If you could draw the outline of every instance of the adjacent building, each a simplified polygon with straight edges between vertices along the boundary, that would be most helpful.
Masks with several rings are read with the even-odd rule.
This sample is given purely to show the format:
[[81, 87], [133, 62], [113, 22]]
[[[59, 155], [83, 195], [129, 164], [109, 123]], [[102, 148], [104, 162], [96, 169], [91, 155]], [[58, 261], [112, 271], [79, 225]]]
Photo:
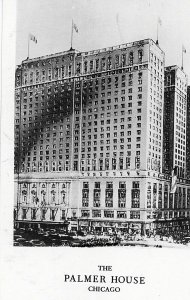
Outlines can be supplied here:
[[187, 76], [182, 69], [175, 65], [176, 66], [170, 66], [165, 68], [164, 106], [164, 118], [163, 129], [164, 133], [163, 140], [163, 172], [170, 174], [175, 166], [179, 167], [178, 168], [178, 176], [184, 178], [186, 177], [186, 135], [187, 113]]
[[[167, 140], [163, 133], [164, 112], [164, 85], [165, 57], [164, 53], [156, 43], [150, 39], [140, 41], [88, 52], [79, 52], [73, 49], [60, 53], [23, 61], [16, 69], [15, 98], [15, 163], [16, 219], [21, 223], [39, 224], [43, 226], [51, 224], [73, 228], [84, 228], [97, 231], [118, 230], [152, 230], [158, 220], [164, 220], [181, 217], [188, 218], [190, 206], [189, 202], [190, 192], [185, 182], [179, 183], [180, 194], [184, 197], [177, 197], [174, 202], [174, 195], [170, 193], [170, 176], [163, 175], [162, 168], [169, 173], [171, 166], [167, 161], [166, 153], [162, 151], [163, 145]], [[177, 102], [176, 114], [180, 115], [180, 124], [175, 123], [176, 132], [180, 132], [180, 147], [186, 141], [184, 127], [186, 112], [184, 96], [186, 89], [183, 76], [177, 71], [183, 79], [183, 83], [179, 81], [179, 98]], [[185, 153], [182, 147], [179, 157], [172, 156], [174, 163], [185, 169]], [[177, 146], [174, 145], [173, 155]], [[178, 138], [176, 133], [174, 139]]]
[[187, 178], [190, 179], [190, 86], [188, 86], [187, 89], [187, 121], [186, 136], [186, 140], [187, 138], [186, 143], [186, 168]]

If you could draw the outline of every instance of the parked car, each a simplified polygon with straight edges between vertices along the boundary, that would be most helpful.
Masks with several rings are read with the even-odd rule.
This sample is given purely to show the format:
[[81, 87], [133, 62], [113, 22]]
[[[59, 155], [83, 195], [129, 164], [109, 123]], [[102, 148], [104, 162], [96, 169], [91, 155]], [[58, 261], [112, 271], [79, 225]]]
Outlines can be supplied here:
[[82, 236], [86, 236], [87, 235], [86, 232], [79, 230], [81, 231], [77, 231], [77, 235]]
[[21, 237], [22, 238], [17, 238], [17, 240], [15, 240], [21, 244], [26, 241], [26, 239]]
[[20, 244], [25, 247], [29, 247], [33, 246], [31, 242], [29, 241], [24, 241]]
[[14, 240], [13, 246], [20, 246], [20, 243], [19, 242], [15, 242]]
[[22, 236], [17, 234], [14, 235], [14, 239], [16, 242], [18, 238], [22, 238]]
[[184, 244], [188, 244], [190, 241], [190, 237], [184, 237], [182, 240], [183, 245]]
[[55, 234], [56, 233], [56, 229], [51, 229], [48, 231], [52, 234]]
[[37, 240], [30, 240], [30, 241], [32, 245], [33, 246], [37, 246], [35, 247], [40, 246], [45, 246], [45, 243], [42, 241], [35, 239]]

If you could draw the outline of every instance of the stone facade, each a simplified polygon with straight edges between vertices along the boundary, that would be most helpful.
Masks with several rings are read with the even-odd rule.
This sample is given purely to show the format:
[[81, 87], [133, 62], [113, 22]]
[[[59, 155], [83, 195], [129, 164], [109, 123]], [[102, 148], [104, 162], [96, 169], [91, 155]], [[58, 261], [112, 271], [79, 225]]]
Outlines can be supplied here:
[[162, 172], [163, 150], [163, 144], [164, 73], [165, 61], [164, 52], [150, 39], [82, 53], [74, 50], [24, 61], [16, 70], [15, 97], [15, 220], [21, 224], [52, 225], [62, 226], [70, 229], [105, 230], [117, 228], [129, 231], [136, 227], [142, 231], [155, 228], [157, 221], [169, 220], [181, 218], [189, 219], [189, 189], [186, 181], [179, 182], [176, 194], [170, 194], [170, 174], [165, 176]]

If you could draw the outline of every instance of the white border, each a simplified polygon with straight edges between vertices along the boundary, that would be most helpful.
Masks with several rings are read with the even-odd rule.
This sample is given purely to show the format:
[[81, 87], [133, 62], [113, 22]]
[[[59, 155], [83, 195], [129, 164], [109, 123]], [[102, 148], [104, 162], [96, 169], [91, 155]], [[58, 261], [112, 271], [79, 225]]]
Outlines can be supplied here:
[[[12, 243], [13, 209], [13, 153], [14, 131], [14, 81], [15, 59], [16, 23], [16, 0], [4, 0], [3, 5], [3, 25], [2, 48], [2, 74], [1, 149], [1, 187], [0, 220], [1, 231], [0, 244], [1, 263], [0, 270], [0, 298], [3, 300], [22, 300], [26, 298], [29, 300], [98, 299], [125, 299], [160, 300], [168, 299], [177, 300], [181, 299], [185, 300], [190, 298], [189, 270], [190, 266], [190, 250], [174, 249], [129, 248], [125, 247], [107, 248], [79, 248], [13, 248]], [[124, 275], [145, 276], [146, 284], [142, 286], [128, 285], [122, 285], [120, 293], [91, 293], [87, 291], [88, 284], [75, 283], [65, 284], [63, 279], [65, 273], [74, 274], [99, 274], [97, 265], [112, 265], [113, 269], [112, 275]]]

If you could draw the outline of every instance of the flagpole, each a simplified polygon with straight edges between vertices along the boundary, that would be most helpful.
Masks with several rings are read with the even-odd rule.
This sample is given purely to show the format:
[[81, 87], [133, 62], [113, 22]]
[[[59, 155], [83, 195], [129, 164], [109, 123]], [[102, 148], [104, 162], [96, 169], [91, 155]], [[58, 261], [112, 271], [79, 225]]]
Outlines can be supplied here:
[[72, 23], [71, 36], [71, 49], [69, 50], [72, 50], [73, 38], [73, 20], [72, 18]]
[[29, 49], [30, 39], [28, 34], [28, 55], [27, 59], [29, 59]]
[[158, 19], [157, 22], [157, 38], [156, 43], [158, 46]]
[[182, 65], [181, 70], [183, 70], [183, 55], [184, 51], [183, 50], [183, 46], [182, 48]]

